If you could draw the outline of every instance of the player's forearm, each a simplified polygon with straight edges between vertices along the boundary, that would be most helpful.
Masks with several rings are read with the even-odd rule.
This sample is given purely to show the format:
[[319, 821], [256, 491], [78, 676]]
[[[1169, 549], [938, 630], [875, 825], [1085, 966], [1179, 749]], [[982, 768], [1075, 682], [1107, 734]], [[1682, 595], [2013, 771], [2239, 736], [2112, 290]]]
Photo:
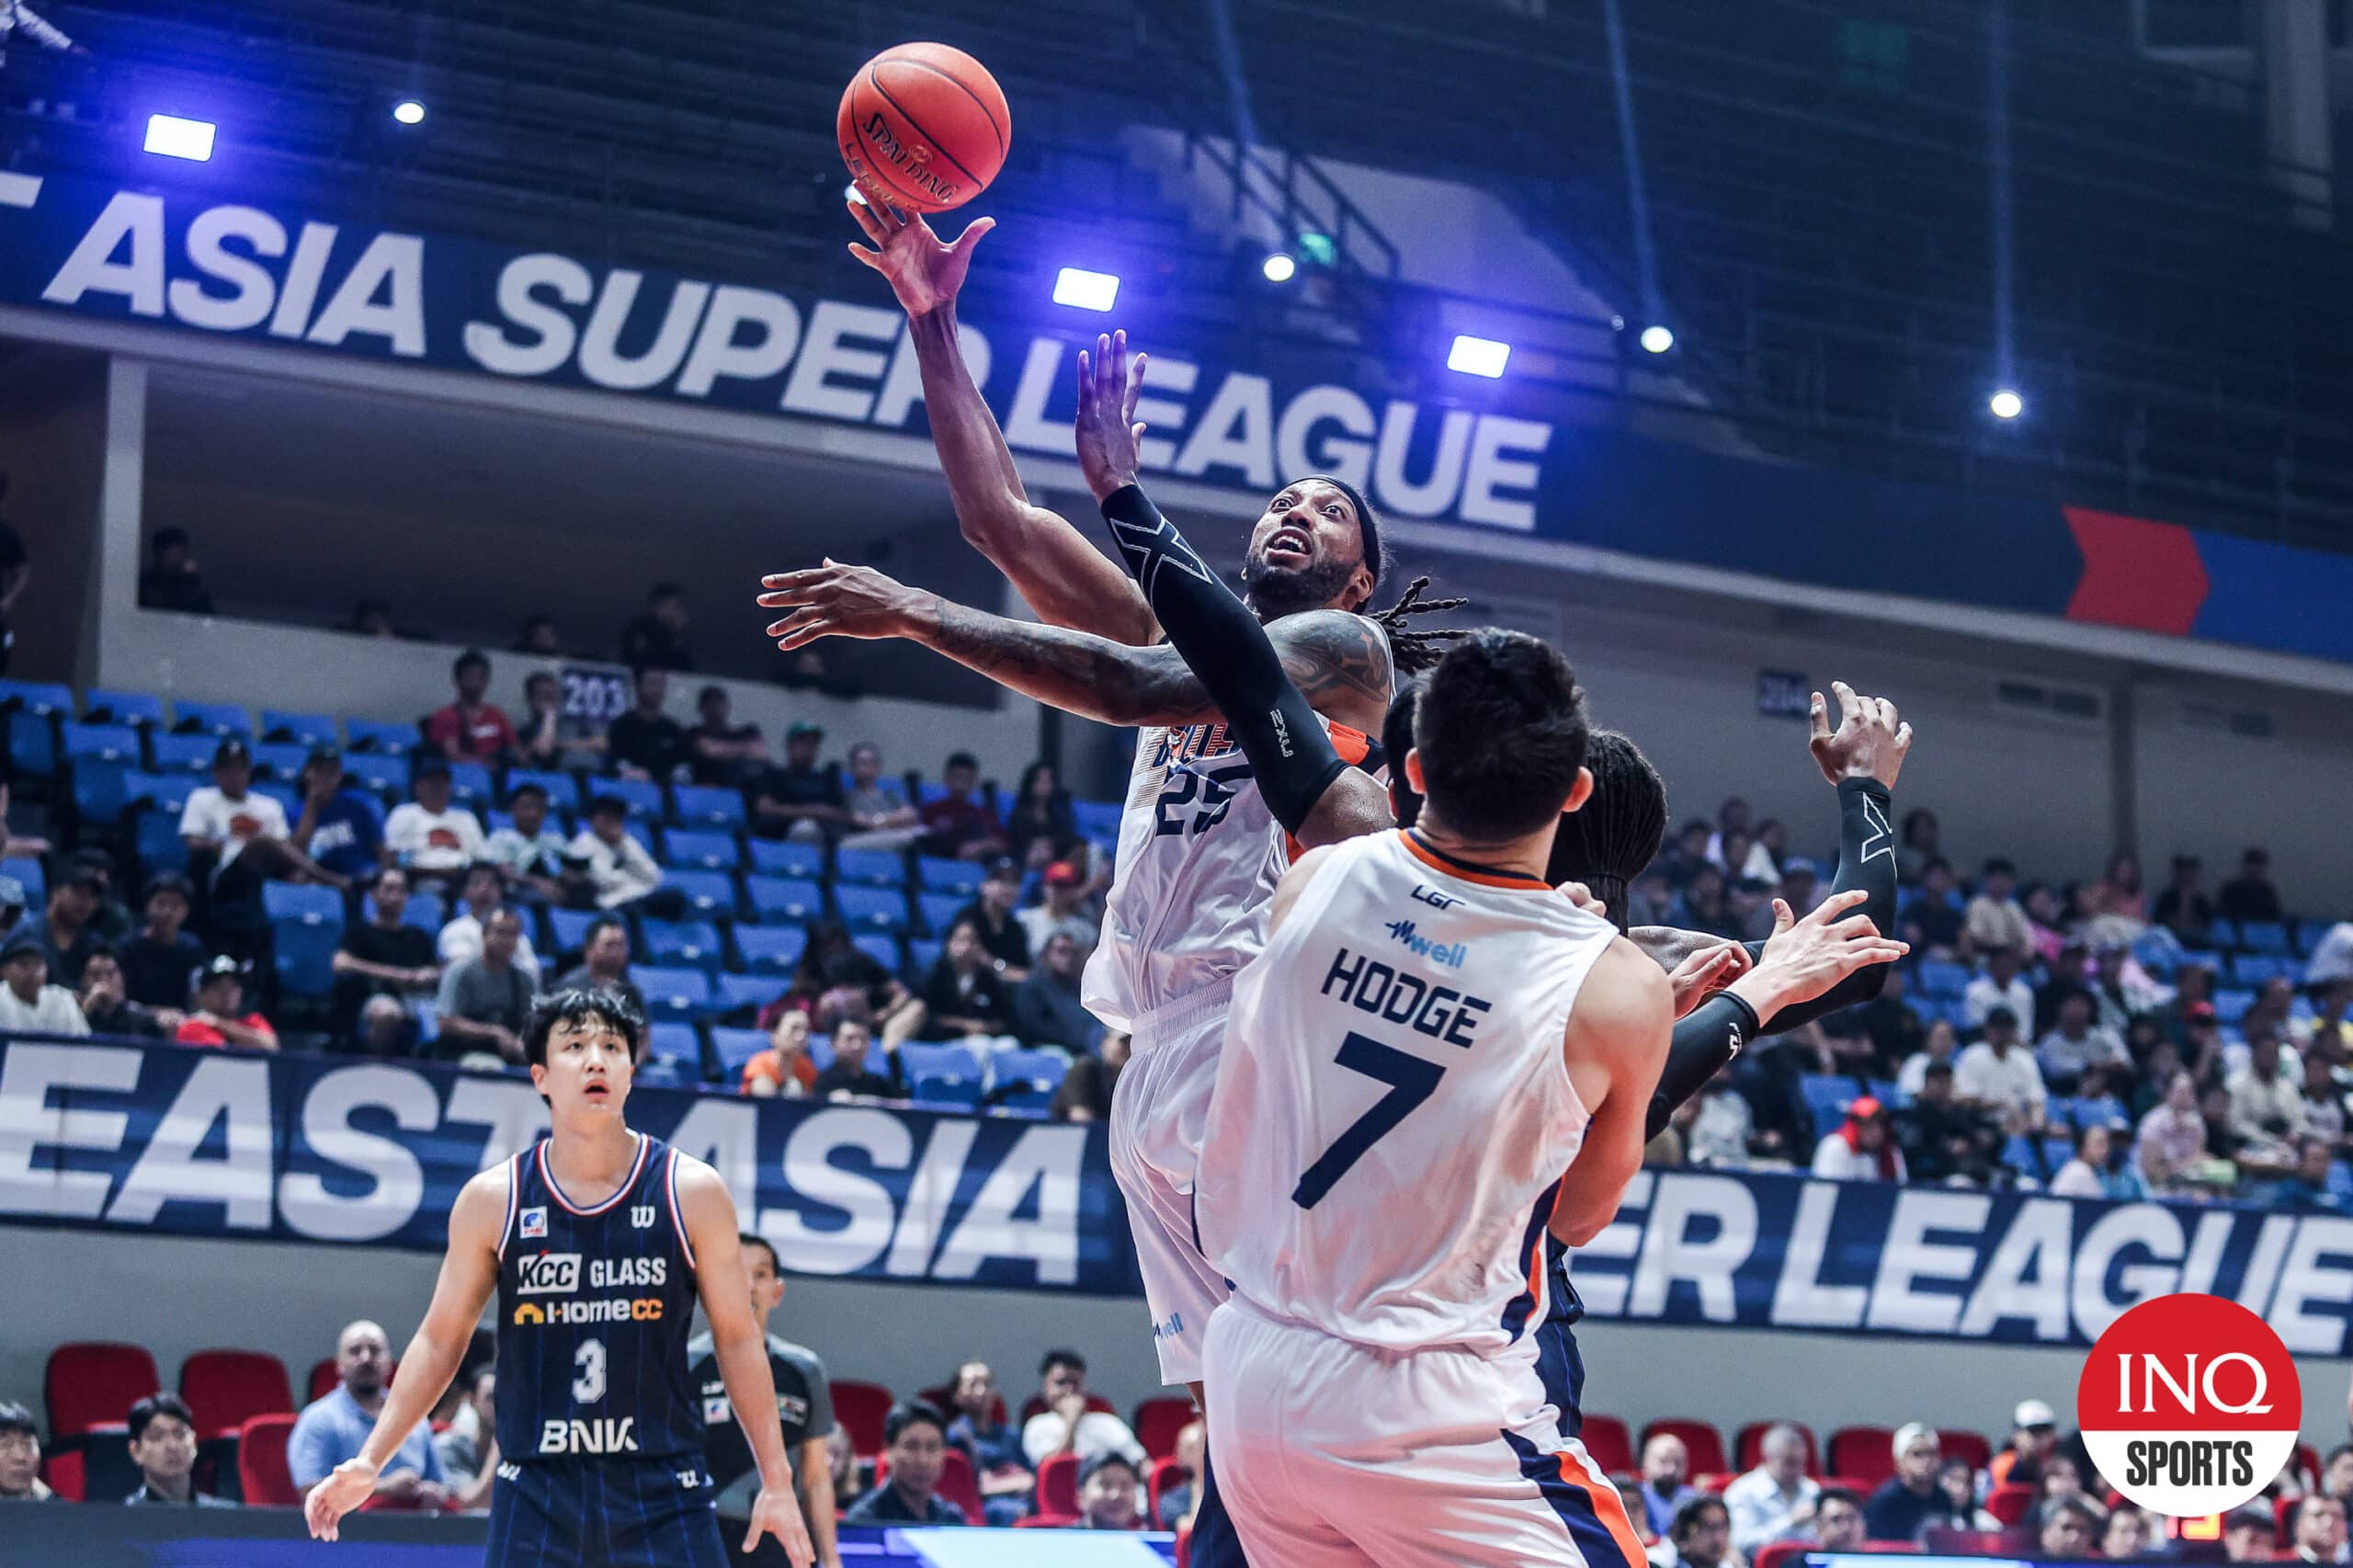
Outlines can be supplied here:
[[395, 1387], [387, 1391], [384, 1405], [358, 1457], [381, 1473], [408, 1436], [427, 1416], [448, 1389], [460, 1366], [468, 1341], [464, 1338], [437, 1336], [429, 1327], [420, 1327], [397, 1362], [402, 1374]]
[[757, 1333], [722, 1332], [714, 1327], [714, 1350], [725, 1390], [752, 1449], [763, 1487], [782, 1490], [789, 1488], [790, 1477], [766, 1346]]
[[910, 319], [910, 335], [916, 352], [929, 426], [964, 537], [985, 552], [1018, 526], [1029, 499], [1003, 434], [961, 356], [953, 301]]
[[1086, 632], [1015, 620], [959, 605], [935, 595], [925, 599], [911, 615], [908, 636], [914, 641], [1017, 692], [1074, 714], [1120, 726], [1184, 724], [1217, 718], [1204, 688], [1171, 647], [1140, 648]]
[[838, 1559], [835, 1506], [828, 1464], [810, 1465], [805, 1459], [799, 1471], [801, 1505], [820, 1568], [835, 1568]]
[[[1859, 889], [1868, 896], [1855, 913], [1870, 918], [1880, 934], [1892, 937], [1897, 929], [1896, 903], [1898, 873], [1890, 828], [1892, 792], [1872, 778], [1847, 778], [1836, 786], [1841, 813], [1839, 864], [1830, 895]], [[1776, 1035], [1876, 997], [1883, 987], [1889, 964], [1876, 963], [1862, 967], [1815, 998], [1788, 1006], [1764, 1018], [1764, 1032]]]

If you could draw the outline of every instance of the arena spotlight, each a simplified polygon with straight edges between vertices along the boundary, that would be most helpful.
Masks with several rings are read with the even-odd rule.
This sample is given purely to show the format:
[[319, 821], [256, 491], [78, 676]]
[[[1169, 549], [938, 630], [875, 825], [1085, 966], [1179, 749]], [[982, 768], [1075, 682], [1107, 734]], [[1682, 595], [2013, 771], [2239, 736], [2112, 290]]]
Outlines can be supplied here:
[[426, 117], [426, 108], [422, 103], [413, 99], [404, 99], [393, 106], [392, 115], [397, 123], [412, 126], [421, 123]]
[[1290, 281], [1296, 274], [1297, 265], [1293, 257], [1283, 251], [1274, 251], [1266, 256], [1262, 265], [1262, 274], [1267, 281], [1279, 284]]
[[1449, 370], [1491, 379], [1499, 379], [1503, 376], [1511, 350], [1507, 343], [1459, 334], [1453, 341], [1447, 362]]
[[1643, 329], [1638, 340], [1643, 350], [1654, 355], [1665, 354], [1674, 347], [1676, 340], [1672, 330], [1664, 324], [1652, 324]]
[[1054, 303], [1097, 312], [1108, 312], [1113, 310], [1120, 281], [1118, 276], [1073, 267], [1064, 267], [1059, 271], [1052, 295]]
[[195, 161], [209, 161], [213, 150], [216, 130], [214, 123], [160, 113], [150, 116], [145, 134], [144, 150], [151, 153]]
[[1989, 409], [1995, 417], [2005, 420], [2018, 418], [2024, 409], [2021, 396], [2014, 390], [2004, 388], [1994, 392], [1989, 401]]

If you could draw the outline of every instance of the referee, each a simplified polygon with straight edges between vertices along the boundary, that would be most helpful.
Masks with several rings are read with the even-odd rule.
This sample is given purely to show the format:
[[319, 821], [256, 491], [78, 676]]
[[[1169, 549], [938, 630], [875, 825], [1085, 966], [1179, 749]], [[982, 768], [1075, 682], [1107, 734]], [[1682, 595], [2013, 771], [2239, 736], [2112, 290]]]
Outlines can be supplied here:
[[[820, 1568], [839, 1568], [833, 1483], [826, 1442], [835, 1426], [832, 1397], [824, 1369], [816, 1353], [768, 1332], [769, 1322], [785, 1291], [776, 1250], [764, 1237], [746, 1233], [739, 1237], [749, 1278], [753, 1309], [766, 1340], [788, 1460]], [[707, 1331], [688, 1342], [689, 1373], [699, 1391], [706, 1426], [706, 1463], [721, 1491], [716, 1503], [732, 1562], [745, 1565], [784, 1564], [787, 1560], [779, 1543], [764, 1535], [749, 1557], [739, 1547], [760, 1482], [753, 1453], [727, 1396], [711, 1336]]]

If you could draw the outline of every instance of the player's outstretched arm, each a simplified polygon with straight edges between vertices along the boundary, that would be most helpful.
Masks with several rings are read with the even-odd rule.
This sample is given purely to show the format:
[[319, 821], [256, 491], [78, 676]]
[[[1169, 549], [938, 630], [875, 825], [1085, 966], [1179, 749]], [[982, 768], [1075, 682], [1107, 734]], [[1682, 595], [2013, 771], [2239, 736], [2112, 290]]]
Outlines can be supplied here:
[[509, 1165], [503, 1164], [476, 1175], [463, 1187], [450, 1212], [449, 1246], [430, 1306], [399, 1362], [403, 1374], [388, 1394], [372, 1433], [358, 1456], [340, 1464], [310, 1491], [304, 1505], [307, 1526], [316, 1539], [336, 1540], [340, 1518], [372, 1495], [382, 1469], [411, 1431], [427, 1416], [448, 1389], [497, 1282], [499, 1233], [506, 1218]]
[[1673, 1021], [1673, 994], [1665, 971], [1623, 937], [1613, 940], [1588, 973], [1570, 1014], [1564, 1047], [1573, 1081], [1587, 1102], [1591, 1119], [1579, 1151], [1564, 1176], [1549, 1221], [1550, 1233], [1570, 1246], [1582, 1246], [1613, 1219], [1627, 1185], [1640, 1168], [1645, 1142], [1645, 1112], [1665, 1060]]
[[955, 304], [978, 241], [995, 225], [992, 218], [974, 219], [952, 244], [942, 244], [922, 216], [851, 199], [848, 210], [873, 246], [849, 245], [852, 255], [884, 276], [909, 318], [930, 428], [964, 538], [1007, 577], [1043, 621], [1142, 646], [1155, 641], [1152, 615], [1132, 585], [1067, 519], [1030, 502], [999, 427], [961, 355]]
[[727, 1395], [752, 1448], [761, 1482], [743, 1550], [751, 1554], [763, 1534], [774, 1534], [796, 1568], [810, 1568], [816, 1556], [793, 1489], [765, 1340], [751, 1309], [746, 1271], [741, 1256], [738, 1220], [732, 1197], [717, 1174], [705, 1163], [680, 1155], [677, 1171], [678, 1200], [695, 1257], [698, 1290], [711, 1330], [714, 1350]]

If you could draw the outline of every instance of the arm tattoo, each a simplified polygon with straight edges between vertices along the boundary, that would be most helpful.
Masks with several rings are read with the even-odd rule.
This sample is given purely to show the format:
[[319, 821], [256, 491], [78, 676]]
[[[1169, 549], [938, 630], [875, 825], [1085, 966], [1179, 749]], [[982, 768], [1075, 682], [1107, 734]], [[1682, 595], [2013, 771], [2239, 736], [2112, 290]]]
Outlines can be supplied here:
[[1384, 636], [1360, 617], [1337, 610], [1321, 610], [1283, 618], [1267, 628], [1289, 676], [1313, 706], [1328, 715], [1352, 704], [1370, 704], [1376, 723], [1390, 699], [1392, 684], [1392, 654]]

